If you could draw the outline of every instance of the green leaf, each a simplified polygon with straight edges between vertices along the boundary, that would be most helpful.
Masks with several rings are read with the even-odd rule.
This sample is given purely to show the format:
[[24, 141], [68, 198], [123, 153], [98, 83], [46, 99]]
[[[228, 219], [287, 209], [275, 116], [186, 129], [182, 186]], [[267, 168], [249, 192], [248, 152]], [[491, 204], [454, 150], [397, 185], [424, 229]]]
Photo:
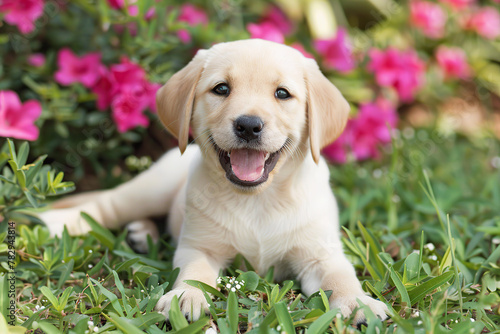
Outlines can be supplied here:
[[39, 322], [38, 323], [38, 328], [40, 328], [44, 332], [47, 334], [61, 334], [61, 330], [60, 332], [57, 328], [47, 321], [41, 321]]
[[90, 233], [95, 237], [103, 244], [111, 250], [113, 251], [116, 240], [115, 236], [107, 229], [97, 222], [85, 212], [82, 212], [81, 215], [87, 223], [88, 223], [92, 230]]
[[209, 285], [205, 283], [199, 281], [193, 280], [186, 280], [183, 282], [194, 287], [199, 288], [203, 287], [204, 290], [209, 293], [220, 298], [221, 299], [225, 301], [227, 299], [226, 298], [220, 291]]
[[397, 289], [401, 296], [401, 304], [405, 303], [406, 308], [408, 308], [412, 305], [406, 289], [403, 283], [402, 282], [400, 277], [397, 272], [395, 272], [393, 267], [390, 267], [390, 276], [394, 283]]
[[89, 278], [90, 280], [100, 288], [101, 293], [105, 295], [110, 301], [113, 307], [119, 314], [123, 316], [124, 312], [122, 307], [117, 296], [113, 293], [111, 292], [107, 289], [102, 286], [98, 281], [91, 278]]
[[260, 279], [260, 277], [253, 271], [248, 271], [250, 272], [246, 272], [239, 274], [241, 275], [237, 278], [241, 281], [242, 279], [245, 283], [244, 285], [245, 291], [254, 291], [257, 289]]
[[293, 334], [295, 333], [295, 329], [293, 323], [293, 321], [287, 308], [287, 306], [285, 302], [280, 302], [274, 305], [274, 306], [276, 313], [277, 318], [280, 325], [282, 329], [283, 330], [288, 334]]
[[335, 310], [331, 310], [322, 315], [308, 327], [307, 333], [310, 334], [322, 334], [326, 332], [326, 330], [332, 322], [335, 317], [336, 313]]
[[144, 334], [144, 332], [132, 324], [128, 319], [120, 317], [116, 314], [111, 312], [110, 311], [109, 316], [103, 313], [102, 315], [110, 321], [121, 331], [126, 334]]
[[449, 281], [449, 279], [455, 274], [451, 271], [448, 271], [437, 277], [433, 278], [426, 282], [418, 286], [409, 292], [408, 295], [411, 301], [411, 305], [412, 305], [418, 302], [422, 299], [429, 293]]
[[237, 300], [236, 293], [232, 291], [230, 291], [228, 296], [227, 303], [227, 322], [228, 320], [229, 327], [232, 333], [236, 334], [238, 329], [238, 304]]
[[45, 297], [47, 297], [47, 298], [54, 307], [57, 310], [59, 307], [59, 302], [55, 296], [49, 288], [45, 286], [41, 286], [40, 290]]
[[63, 293], [59, 300], [59, 307], [57, 310], [60, 312], [62, 312], [66, 306], [69, 298], [73, 290], [73, 287], [71, 286], [67, 288], [66, 288]]
[[325, 308], [325, 311], [329, 311], [330, 310], [328, 298], [323, 290], [320, 287], [319, 291], [323, 304]]
[[206, 326], [209, 321], [209, 318], [204, 317], [184, 328], [175, 332], [177, 334], [193, 334], [200, 333], [205, 326]]
[[17, 158], [16, 154], [15, 145], [13, 141], [11, 139], [7, 139], [8, 144], [9, 148], [10, 156], [12, 160], [17, 162]]
[[26, 165], [27, 160], [29, 152], [29, 146], [27, 142], [24, 142], [20, 147], [18, 151], [17, 157], [16, 161], [18, 166], [22, 167], [22, 166]]
[[181, 311], [179, 305], [178, 297], [176, 295], [172, 298], [171, 305], [169, 312], [169, 320], [172, 326], [175, 331], [178, 331], [188, 326], [188, 323]]

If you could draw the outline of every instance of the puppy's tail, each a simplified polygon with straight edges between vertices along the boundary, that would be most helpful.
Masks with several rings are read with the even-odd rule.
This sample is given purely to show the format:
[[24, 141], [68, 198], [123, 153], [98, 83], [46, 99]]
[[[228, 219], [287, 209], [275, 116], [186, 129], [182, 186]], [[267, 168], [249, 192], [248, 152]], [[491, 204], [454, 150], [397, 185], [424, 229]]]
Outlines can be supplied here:
[[147, 170], [131, 180], [113, 189], [79, 194], [57, 201], [52, 206], [58, 209], [42, 212], [39, 216], [47, 225], [52, 234], [61, 234], [65, 224], [71, 234], [75, 235], [87, 233], [90, 229], [80, 216], [80, 212], [85, 212], [101, 224], [109, 228], [119, 228], [129, 222], [168, 213], [177, 194], [187, 179], [190, 167], [194, 159], [200, 155], [199, 148], [195, 145], [189, 145], [182, 157], [178, 149], [174, 149], [165, 154], [162, 158]]

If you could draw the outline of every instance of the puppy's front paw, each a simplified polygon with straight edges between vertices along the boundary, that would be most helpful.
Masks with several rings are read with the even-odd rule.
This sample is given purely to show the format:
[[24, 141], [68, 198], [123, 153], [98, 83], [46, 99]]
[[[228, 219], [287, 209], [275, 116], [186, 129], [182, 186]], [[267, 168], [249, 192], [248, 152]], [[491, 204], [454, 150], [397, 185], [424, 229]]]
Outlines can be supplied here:
[[[358, 299], [365, 305], [369, 307], [376, 316], [382, 320], [385, 320], [387, 317], [388, 308], [386, 304], [382, 302], [365, 295], [355, 295], [353, 296], [344, 296], [333, 299], [330, 303], [330, 308], [339, 308], [341, 312], [344, 317], [349, 317], [355, 308], [359, 306], [357, 301]], [[364, 323], [366, 323], [366, 317], [361, 309], [356, 312], [354, 319], [354, 323], [357, 325]]]
[[171, 308], [171, 303], [174, 296], [177, 296], [179, 300], [179, 306], [181, 311], [189, 320], [194, 321], [198, 320], [200, 318], [202, 311], [207, 314], [208, 310], [208, 304], [202, 291], [196, 288], [187, 288], [183, 289], [175, 289], [169, 292], [159, 299], [155, 309], [165, 315], [168, 320], [169, 316], [169, 312]]
[[45, 223], [48, 228], [50, 232], [51, 236], [61, 236], [63, 232], [65, 226], [66, 226], [70, 235], [83, 235], [88, 233], [91, 229], [89, 225], [81, 218], [80, 214], [80, 210], [69, 208], [65, 209], [56, 209], [43, 212], [39, 214], [39, 218]]

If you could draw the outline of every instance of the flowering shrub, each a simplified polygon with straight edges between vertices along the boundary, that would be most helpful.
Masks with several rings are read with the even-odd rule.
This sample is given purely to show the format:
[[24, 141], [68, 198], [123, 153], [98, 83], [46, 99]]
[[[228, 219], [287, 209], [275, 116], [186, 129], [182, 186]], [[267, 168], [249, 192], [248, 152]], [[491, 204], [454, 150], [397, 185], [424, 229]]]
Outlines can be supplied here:
[[[475, 86], [477, 98], [485, 100], [500, 94], [500, 69], [497, 50], [494, 46], [500, 38], [499, 1], [449, 0], [415, 0], [367, 9], [336, 6], [332, 7], [325, 1], [320, 9], [308, 1], [287, 6], [263, 2], [223, 4], [199, 1], [180, 5], [172, 0], [149, 1], [113, 0], [90, 2], [63, 0], [0, 0], [0, 18], [4, 23], [0, 28], [0, 54], [4, 60], [1, 69], [0, 136], [31, 140], [33, 154], [49, 153], [74, 179], [82, 178], [88, 168], [93, 168], [101, 177], [113, 175], [112, 170], [125, 168], [121, 162], [138, 149], [144, 154], [156, 157], [173, 143], [169, 142], [155, 119], [154, 93], [172, 74], [186, 64], [199, 48], [206, 48], [215, 43], [244, 38], [262, 38], [289, 45], [318, 62], [327, 76], [337, 85], [351, 103], [352, 115], [344, 135], [324, 152], [331, 161], [340, 162], [381, 157], [380, 146], [390, 143], [388, 126], [396, 127], [399, 107], [417, 103], [437, 112], [441, 102], [456, 94], [462, 85]], [[150, 138], [146, 149], [140, 146]]]

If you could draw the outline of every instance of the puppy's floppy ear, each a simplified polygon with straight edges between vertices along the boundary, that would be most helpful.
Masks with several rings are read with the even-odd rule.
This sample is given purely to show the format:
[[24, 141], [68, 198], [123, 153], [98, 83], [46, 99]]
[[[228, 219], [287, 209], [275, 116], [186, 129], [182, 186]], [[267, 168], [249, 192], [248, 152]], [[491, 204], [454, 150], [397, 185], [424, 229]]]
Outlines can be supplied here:
[[318, 164], [321, 149], [334, 141], [342, 132], [347, 122], [350, 109], [349, 104], [339, 91], [321, 72], [316, 62], [311, 59], [305, 59], [305, 77], [307, 88], [307, 105], [308, 127], [311, 151], [314, 161]]
[[188, 142], [190, 121], [194, 104], [196, 86], [203, 71], [207, 50], [199, 50], [196, 55], [189, 64], [172, 76], [163, 87], [158, 90], [156, 96], [156, 104], [159, 117], [162, 122], [169, 132], [178, 139], [178, 145], [182, 154], [185, 150]]

